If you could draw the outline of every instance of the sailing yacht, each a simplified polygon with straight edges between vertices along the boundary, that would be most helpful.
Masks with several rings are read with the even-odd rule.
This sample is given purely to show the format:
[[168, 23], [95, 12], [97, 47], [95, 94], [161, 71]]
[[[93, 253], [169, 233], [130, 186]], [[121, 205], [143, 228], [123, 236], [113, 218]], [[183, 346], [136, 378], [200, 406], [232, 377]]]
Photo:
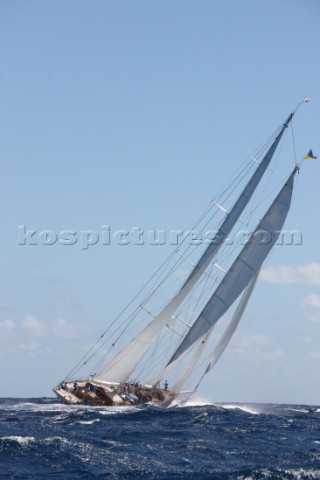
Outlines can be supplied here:
[[[167, 407], [186, 398], [197, 389], [204, 376], [214, 367], [229, 343], [239, 323], [253, 290], [263, 263], [277, 242], [290, 208], [295, 178], [300, 166], [295, 165], [282, 183], [262, 218], [257, 219], [253, 202], [279, 145], [299, 106], [310, 100], [306, 97], [294, 110], [271, 137], [259, 150], [233, 177], [230, 182], [210, 204], [195, 225], [203, 233], [208, 226], [214, 227], [214, 232], [204, 245], [188, 243], [185, 238], [120, 314], [99, 337], [97, 341], [61, 382], [54, 387], [55, 394], [68, 404], [87, 404], [101, 406], [123, 406], [149, 404]], [[237, 226], [250, 226], [251, 233], [245, 243], [237, 241]], [[194, 383], [190, 390], [181, 390], [191, 378]], [[222, 331], [217, 326], [220, 321], [227, 322]], [[215, 331], [216, 337], [213, 349], [211, 340]], [[231, 199], [231, 208], [224, 207]], [[235, 190], [239, 194], [233, 198]], [[209, 347], [212, 351], [208, 356]]]

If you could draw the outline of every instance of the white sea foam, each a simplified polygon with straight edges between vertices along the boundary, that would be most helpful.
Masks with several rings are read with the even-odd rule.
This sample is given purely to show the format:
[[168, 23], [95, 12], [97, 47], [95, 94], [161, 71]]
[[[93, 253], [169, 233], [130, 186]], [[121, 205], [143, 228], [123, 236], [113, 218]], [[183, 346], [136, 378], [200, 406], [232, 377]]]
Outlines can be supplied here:
[[198, 398], [199, 399], [189, 400], [184, 403], [176, 405], [181, 408], [188, 407], [192, 407], [211, 406], [225, 409], [230, 410], [234, 410], [238, 409], [251, 414], [258, 415], [262, 413], [262, 409], [255, 405], [238, 404], [218, 403], [211, 402], [207, 400]]
[[295, 409], [296, 408], [289, 408], [287, 409], [294, 412], [303, 413], [309, 413], [310, 411], [311, 410], [299, 408]]
[[58, 436], [54, 436], [52, 437], [48, 437], [44, 439], [44, 443], [49, 444], [49, 445], [53, 443], [60, 443], [64, 445], [72, 446], [73, 444], [71, 441], [63, 437]]
[[19, 403], [12, 405], [7, 406], [6, 409], [8, 411], [16, 411], [49, 412], [53, 412], [74, 411], [74, 407], [69, 405], [61, 404], [63, 403], [45, 404], [41, 404], [29, 402], [25, 402], [23, 403]]
[[188, 401], [184, 403], [178, 403], [175, 405], [172, 406], [177, 406], [181, 408], [187, 407], [191, 407], [208, 406], [215, 406], [215, 404], [213, 403], [208, 402], [204, 401], [203, 402], [199, 401]]
[[[16, 411], [39, 412], [53, 412], [62, 413], [61, 418], [64, 418], [64, 414], [81, 412], [82, 411], [89, 411], [102, 413], [102, 411], [106, 408], [110, 414], [112, 410], [112, 412], [117, 413], [120, 411], [132, 410], [133, 407], [94, 407], [87, 405], [69, 405], [61, 403], [41, 404], [29, 402], [19, 403], [6, 407], [6, 410]], [[55, 419], [59, 419], [58, 415]]]
[[[320, 476], [320, 470], [306, 470], [302, 469], [296, 470], [288, 470], [281, 471], [277, 471], [277, 474], [281, 474], [285, 478], [289, 477], [295, 480], [313, 479], [319, 480]], [[263, 470], [261, 473], [259, 470], [259, 479], [262, 474], [264, 480], [271, 480], [275, 478], [275, 471]], [[239, 476], [237, 480], [254, 480], [256, 477], [255, 473], [254, 475], [244, 476]]]
[[255, 406], [240, 404], [218, 404], [223, 408], [229, 410], [238, 410], [236, 409], [252, 414], [257, 415], [261, 414], [261, 409]]
[[290, 475], [292, 475], [295, 480], [302, 480], [306, 478], [315, 479], [319, 480], [320, 476], [320, 470], [308, 470], [300, 469], [298, 470], [285, 470], [285, 474]]
[[172, 402], [172, 406], [187, 407], [209, 406], [215, 406], [215, 403], [203, 397], [202, 396], [201, 398], [199, 394], [194, 394], [187, 400], [185, 402], [182, 395], [181, 399], [178, 398], [176, 402], [177, 403]]
[[98, 419], [93, 419], [95, 420], [87, 421], [80, 421], [77, 423], [84, 425], [90, 425], [101, 421]]
[[35, 442], [35, 438], [34, 437], [22, 436], [3, 436], [5, 437], [0, 437], [0, 440], [6, 440], [13, 441], [21, 445], [22, 446], [27, 446], [29, 443], [34, 442]]
[[102, 415], [106, 415], [124, 413], [130, 413], [141, 410], [137, 407], [131, 406], [122, 407], [124, 406], [116, 407], [94, 407], [87, 405], [69, 405], [61, 403], [43, 404], [34, 403], [30, 402], [24, 402], [22, 403], [17, 403], [6, 407], [6, 411], [15, 411], [38, 412], [55, 412], [60, 415], [58, 415], [53, 418], [53, 420], [63, 420], [67, 417], [69, 413], [75, 413], [87, 411], [97, 413]]
[[214, 403], [206, 401], [198, 401], [194, 400], [196, 401], [189, 401], [183, 404], [177, 406], [182, 407], [189, 407], [208, 406], [212, 406], [225, 409], [228, 410], [239, 410], [252, 414], [257, 415], [261, 414], [262, 410], [262, 409], [257, 406], [248, 405], [244, 404], [232, 404], [218, 403]]
[[102, 407], [98, 409], [96, 407], [93, 411], [97, 412], [102, 415], [107, 415], [123, 413], [133, 413], [141, 410], [140, 409], [140, 408], [132, 406], [128, 406], [126, 407], [120, 406], [122, 407]]

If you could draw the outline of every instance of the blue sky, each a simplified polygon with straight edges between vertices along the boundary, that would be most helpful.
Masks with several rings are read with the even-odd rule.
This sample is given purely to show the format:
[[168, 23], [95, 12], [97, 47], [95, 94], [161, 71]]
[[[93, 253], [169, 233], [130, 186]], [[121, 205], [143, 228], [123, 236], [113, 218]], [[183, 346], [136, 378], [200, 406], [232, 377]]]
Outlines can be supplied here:
[[[319, 157], [319, 86], [320, 6], [318, 0], [249, 1], [98, 1], [1, 1], [0, 10], [0, 104], [2, 176], [0, 180], [1, 204], [1, 260], [0, 323], [2, 396], [46, 396], [101, 331], [170, 252], [172, 246], [96, 245], [84, 250], [77, 245], [18, 245], [18, 225], [39, 231], [88, 230], [101, 231], [101, 225], [109, 225], [112, 231], [140, 226], [144, 229], [188, 229], [208, 202], [243, 160], [276, 129], [305, 94], [313, 100], [298, 111], [293, 127], [296, 153], [299, 161], [311, 147]], [[227, 351], [199, 393], [209, 400], [319, 403], [320, 385], [317, 381], [320, 364], [320, 279], [318, 203], [320, 166], [318, 161], [303, 164], [286, 228], [302, 231], [303, 245], [273, 250], [242, 323]], [[295, 163], [291, 129], [287, 139], [289, 146], [281, 168], [287, 173]]]

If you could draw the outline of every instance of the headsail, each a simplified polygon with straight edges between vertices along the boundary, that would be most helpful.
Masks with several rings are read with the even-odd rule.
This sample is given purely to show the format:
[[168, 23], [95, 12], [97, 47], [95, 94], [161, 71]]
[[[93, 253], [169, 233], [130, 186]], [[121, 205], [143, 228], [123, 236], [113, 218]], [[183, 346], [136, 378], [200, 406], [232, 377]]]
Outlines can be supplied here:
[[295, 112], [292, 112], [281, 128], [267, 152], [244, 189], [242, 193], [223, 222], [218, 231], [197, 263], [182, 287], [162, 311], [121, 351], [113, 358], [113, 360], [97, 373], [94, 378], [98, 381], [123, 382], [127, 380], [154, 340], [158, 335], [162, 329], [169, 321], [171, 317], [193, 288], [202, 276], [243, 212], [268, 167], [278, 145]]
[[168, 363], [169, 364], [177, 359], [199, 339], [204, 336], [229, 308], [234, 302], [249, 283], [257, 274], [260, 269], [262, 264], [276, 242], [287, 216], [291, 202], [294, 179], [298, 167], [295, 168], [283, 187], [244, 247], [211, 297], [188, 333], [180, 344]]

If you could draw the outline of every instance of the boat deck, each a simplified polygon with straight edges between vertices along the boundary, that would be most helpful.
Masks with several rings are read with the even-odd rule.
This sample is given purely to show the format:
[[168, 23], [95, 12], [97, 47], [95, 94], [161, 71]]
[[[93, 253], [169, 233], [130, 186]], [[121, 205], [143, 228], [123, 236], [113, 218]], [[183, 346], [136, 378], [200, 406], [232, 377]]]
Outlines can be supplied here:
[[73, 405], [78, 405], [82, 404], [94, 406], [123, 406], [147, 404], [152, 404], [162, 406], [167, 406], [175, 399], [175, 394], [169, 390], [158, 388], [152, 388], [137, 384], [128, 384], [104, 386], [98, 385], [88, 381], [79, 381], [75, 382], [63, 382], [55, 387], [54, 391], [58, 397], [62, 399], [65, 403]]

